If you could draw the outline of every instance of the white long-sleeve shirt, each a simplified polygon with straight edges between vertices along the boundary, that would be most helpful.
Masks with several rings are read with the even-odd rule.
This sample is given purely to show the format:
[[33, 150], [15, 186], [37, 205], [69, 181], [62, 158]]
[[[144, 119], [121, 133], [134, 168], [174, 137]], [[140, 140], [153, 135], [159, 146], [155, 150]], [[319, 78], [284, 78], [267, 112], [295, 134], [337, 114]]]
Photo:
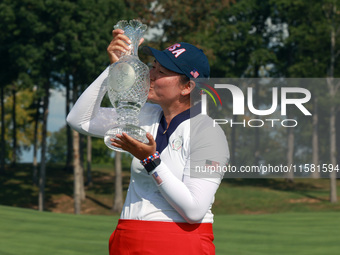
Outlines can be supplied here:
[[[228, 144], [225, 135], [219, 126], [214, 127], [211, 118], [205, 115], [195, 113], [195, 111], [190, 109], [178, 115], [173, 119], [165, 133], [166, 125], [162, 110], [158, 105], [146, 103], [142, 108], [139, 116], [140, 126], [152, 134], [156, 141], [161, 160], [161, 164], [148, 174], [137, 158], [133, 158], [131, 165], [131, 174], [130, 183], [120, 219], [131, 219], [153, 221], [187, 222], [191, 223], [200, 222], [213, 222], [213, 215], [211, 211], [215, 193], [224, 174], [218, 172], [210, 173], [205, 170], [210, 167], [225, 166], [229, 158]], [[106, 84], [108, 72], [108, 67], [84, 92], [78, 100], [67, 117], [68, 124], [74, 129], [83, 134], [99, 137], [103, 137], [106, 131], [114, 125], [118, 115], [113, 108], [101, 108], [100, 104], [106, 92]]]

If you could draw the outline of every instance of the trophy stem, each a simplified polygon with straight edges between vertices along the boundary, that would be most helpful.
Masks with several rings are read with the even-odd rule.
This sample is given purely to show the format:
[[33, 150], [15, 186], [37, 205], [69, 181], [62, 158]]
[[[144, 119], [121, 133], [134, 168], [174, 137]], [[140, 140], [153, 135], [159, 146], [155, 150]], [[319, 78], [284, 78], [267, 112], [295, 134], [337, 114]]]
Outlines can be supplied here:
[[137, 126], [139, 124], [138, 115], [140, 111], [141, 106], [136, 103], [130, 102], [126, 102], [123, 101], [119, 102], [119, 105], [116, 110], [118, 115], [117, 122], [117, 123], [122, 124], [130, 124], [135, 125]]
[[121, 125], [125, 125], [128, 124], [137, 126], [139, 122], [137, 117], [135, 116], [131, 116], [132, 115], [128, 116], [119, 116], [117, 119], [117, 124]]

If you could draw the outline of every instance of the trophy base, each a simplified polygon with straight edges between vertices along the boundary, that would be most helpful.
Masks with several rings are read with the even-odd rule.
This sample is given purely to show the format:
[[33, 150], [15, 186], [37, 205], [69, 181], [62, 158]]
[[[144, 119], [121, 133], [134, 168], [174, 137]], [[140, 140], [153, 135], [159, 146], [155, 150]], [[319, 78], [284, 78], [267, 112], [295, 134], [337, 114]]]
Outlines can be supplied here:
[[104, 142], [108, 148], [119, 152], [123, 152], [125, 151], [120, 148], [118, 148], [112, 145], [112, 141], [110, 139], [114, 138], [115, 139], [117, 134], [120, 134], [125, 133], [131, 137], [143, 143], [147, 143], [149, 142], [147, 138], [146, 137], [146, 131], [138, 126], [127, 124], [125, 125], [119, 125], [115, 126], [107, 131], [105, 134], [104, 138]]

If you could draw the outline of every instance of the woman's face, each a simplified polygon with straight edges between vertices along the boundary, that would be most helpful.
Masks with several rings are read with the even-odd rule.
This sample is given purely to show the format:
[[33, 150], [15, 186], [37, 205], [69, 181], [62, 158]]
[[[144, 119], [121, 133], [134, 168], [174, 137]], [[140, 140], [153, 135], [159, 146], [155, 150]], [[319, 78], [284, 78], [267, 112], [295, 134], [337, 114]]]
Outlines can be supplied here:
[[148, 98], [151, 102], [159, 104], [162, 106], [170, 106], [174, 102], [180, 99], [182, 90], [183, 90], [183, 85], [181, 85], [180, 80], [181, 75], [167, 69], [163, 67], [155, 60], [152, 67], [150, 71], [150, 88]]

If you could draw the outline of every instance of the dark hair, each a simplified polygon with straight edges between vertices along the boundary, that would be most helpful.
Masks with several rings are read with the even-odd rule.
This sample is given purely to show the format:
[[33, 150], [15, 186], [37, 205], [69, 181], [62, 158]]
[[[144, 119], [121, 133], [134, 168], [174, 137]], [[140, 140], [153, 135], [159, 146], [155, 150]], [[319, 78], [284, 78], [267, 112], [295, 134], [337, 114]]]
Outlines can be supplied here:
[[181, 74], [180, 77], [180, 81], [183, 85], [184, 84], [190, 81], [190, 78], [185, 75], [186, 74]]

